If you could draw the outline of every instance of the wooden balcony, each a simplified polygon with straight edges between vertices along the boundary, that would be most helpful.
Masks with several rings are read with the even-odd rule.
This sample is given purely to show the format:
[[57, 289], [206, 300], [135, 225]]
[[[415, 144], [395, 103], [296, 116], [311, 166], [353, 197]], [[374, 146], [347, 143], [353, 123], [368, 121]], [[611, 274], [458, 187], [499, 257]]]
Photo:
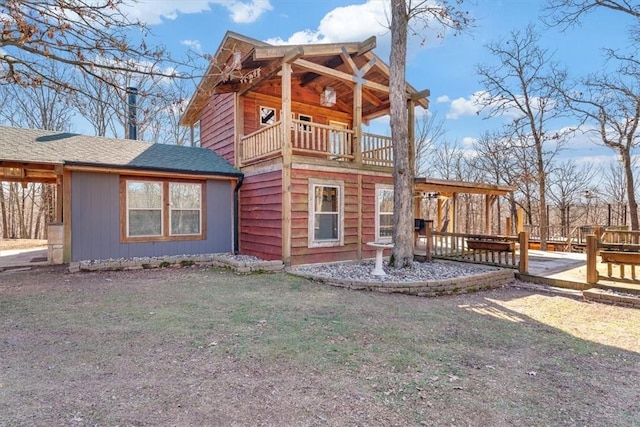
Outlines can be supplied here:
[[[392, 141], [390, 137], [366, 133], [361, 133], [360, 144], [360, 151], [356, 150], [356, 136], [354, 130], [346, 129], [298, 120], [292, 120], [291, 129], [291, 146], [292, 154], [317, 158], [323, 158], [331, 161], [344, 162], [360, 162], [365, 165], [393, 167]], [[277, 122], [241, 138], [240, 159], [243, 166], [253, 164], [268, 159], [283, 156], [284, 136], [282, 122]]]

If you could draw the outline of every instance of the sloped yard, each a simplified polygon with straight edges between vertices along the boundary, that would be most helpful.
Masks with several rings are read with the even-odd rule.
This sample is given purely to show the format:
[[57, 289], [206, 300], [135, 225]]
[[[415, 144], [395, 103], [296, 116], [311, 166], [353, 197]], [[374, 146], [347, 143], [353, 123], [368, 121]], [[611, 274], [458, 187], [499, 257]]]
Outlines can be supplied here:
[[117, 272], [67, 274], [59, 268], [0, 276], [0, 425], [142, 426], [147, 425], [334, 425], [537, 426], [627, 426], [640, 425], [640, 311], [584, 302], [512, 288], [451, 297], [427, 298], [348, 291], [285, 275], [256, 274], [242, 277], [222, 270], [187, 268]]

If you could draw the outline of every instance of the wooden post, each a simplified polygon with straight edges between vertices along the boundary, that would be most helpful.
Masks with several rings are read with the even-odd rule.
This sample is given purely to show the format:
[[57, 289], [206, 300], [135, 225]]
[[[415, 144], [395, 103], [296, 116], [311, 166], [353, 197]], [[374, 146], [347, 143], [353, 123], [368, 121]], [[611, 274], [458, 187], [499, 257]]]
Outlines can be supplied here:
[[358, 191], [357, 195], [358, 199], [358, 213], [359, 211], [357, 222], [357, 244], [358, 242], [357, 251], [357, 259], [362, 261], [362, 246], [364, 242], [362, 238], [363, 226], [362, 218], [363, 214], [363, 193], [362, 188], [363, 182], [361, 174], [358, 174], [357, 179]]
[[517, 211], [517, 222], [516, 226], [518, 234], [523, 231], [524, 231], [524, 211], [522, 208], [518, 208]]
[[587, 276], [586, 280], [589, 285], [596, 285], [599, 279], [599, 274], [597, 268], [597, 258], [598, 240], [598, 236], [590, 234], [586, 236], [587, 247], [586, 245], [587, 261], [586, 267], [587, 269]]
[[441, 199], [438, 195], [437, 202], [437, 211], [436, 216], [437, 224], [437, 228], [436, 228], [438, 232], [442, 231], [442, 229], [443, 223], [442, 225], [443, 218], [443, 214], [442, 210], [443, 206], [443, 199]]
[[489, 234], [491, 234], [491, 205], [493, 201], [492, 195], [486, 194], [484, 198], [485, 198], [485, 224], [484, 233], [488, 235]]
[[511, 235], [512, 231], [512, 220], [510, 216], [509, 216], [505, 218], [505, 234], [507, 235]]
[[528, 274], [528, 232], [522, 231], [518, 233], [519, 239], [519, 243], [520, 247], [519, 252], [520, 256], [519, 263], [519, 272], [522, 274]]
[[432, 257], [432, 226], [433, 222], [431, 221], [427, 221], [425, 225], [426, 247], [426, 253], [425, 258], [427, 261], [431, 261]]
[[353, 129], [354, 133], [353, 138], [353, 148], [354, 162], [360, 166], [362, 163], [362, 82], [357, 82], [354, 88], [353, 111]]
[[291, 207], [292, 203], [291, 186], [291, 165], [292, 161], [291, 134], [291, 82], [292, 68], [290, 63], [284, 63], [282, 66], [282, 108], [283, 114], [282, 121], [283, 143], [282, 152], [283, 158], [282, 177], [282, 259], [284, 263], [289, 264], [291, 260]]
[[72, 173], [68, 170], [63, 171], [63, 183], [62, 185], [63, 189], [61, 197], [62, 197], [63, 209], [63, 227], [64, 231], [63, 254], [63, 263], [67, 263], [71, 262], [72, 254], [71, 239], [72, 235], [71, 228], [71, 189]]

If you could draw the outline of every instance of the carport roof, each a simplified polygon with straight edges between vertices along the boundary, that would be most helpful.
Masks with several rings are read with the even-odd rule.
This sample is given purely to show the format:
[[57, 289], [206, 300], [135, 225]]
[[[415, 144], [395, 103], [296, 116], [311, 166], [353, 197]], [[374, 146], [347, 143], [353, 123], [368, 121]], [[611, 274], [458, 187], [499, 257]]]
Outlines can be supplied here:
[[36, 163], [40, 164], [89, 166], [105, 168], [131, 169], [206, 175], [240, 176], [243, 174], [210, 149], [163, 144], [156, 144], [140, 141], [81, 135], [70, 133], [8, 127], [0, 127], [0, 165]]

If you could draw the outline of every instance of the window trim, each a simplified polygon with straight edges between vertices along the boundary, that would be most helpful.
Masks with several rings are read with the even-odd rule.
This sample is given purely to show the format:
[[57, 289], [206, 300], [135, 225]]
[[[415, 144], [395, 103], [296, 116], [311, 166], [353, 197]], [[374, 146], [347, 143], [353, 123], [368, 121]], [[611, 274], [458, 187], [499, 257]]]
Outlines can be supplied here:
[[[382, 243], [388, 243], [392, 242], [393, 236], [380, 237], [380, 217], [382, 213], [380, 210], [380, 191], [394, 191], [394, 186], [387, 184], [375, 184], [375, 241]], [[393, 210], [390, 214], [393, 215]], [[387, 215], [390, 213], [384, 213]]]
[[[206, 181], [194, 180], [170, 179], [155, 178], [138, 176], [120, 176], [120, 243], [149, 242], [174, 241], [187, 241], [206, 240], [206, 226], [207, 220], [206, 205]], [[128, 236], [128, 182], [161, 183], [162, 187], [161, 235], [155, 236]], [[171, 184], [199, 184], [201, 189], [200, 206], [200, 234], [187, 234], [171, 235], [170, 212], [171, 210], [169, 189]]]
[[[344, 246], [344, 182], [340, 180], [327, 180], [309, 179], [308, 184], [308, 248], [331, 247]], [[334, 187], [338, 189], [338, 238], [329, 240], [315, 240], [315, 203], [314, 196], [316, 187]]]

